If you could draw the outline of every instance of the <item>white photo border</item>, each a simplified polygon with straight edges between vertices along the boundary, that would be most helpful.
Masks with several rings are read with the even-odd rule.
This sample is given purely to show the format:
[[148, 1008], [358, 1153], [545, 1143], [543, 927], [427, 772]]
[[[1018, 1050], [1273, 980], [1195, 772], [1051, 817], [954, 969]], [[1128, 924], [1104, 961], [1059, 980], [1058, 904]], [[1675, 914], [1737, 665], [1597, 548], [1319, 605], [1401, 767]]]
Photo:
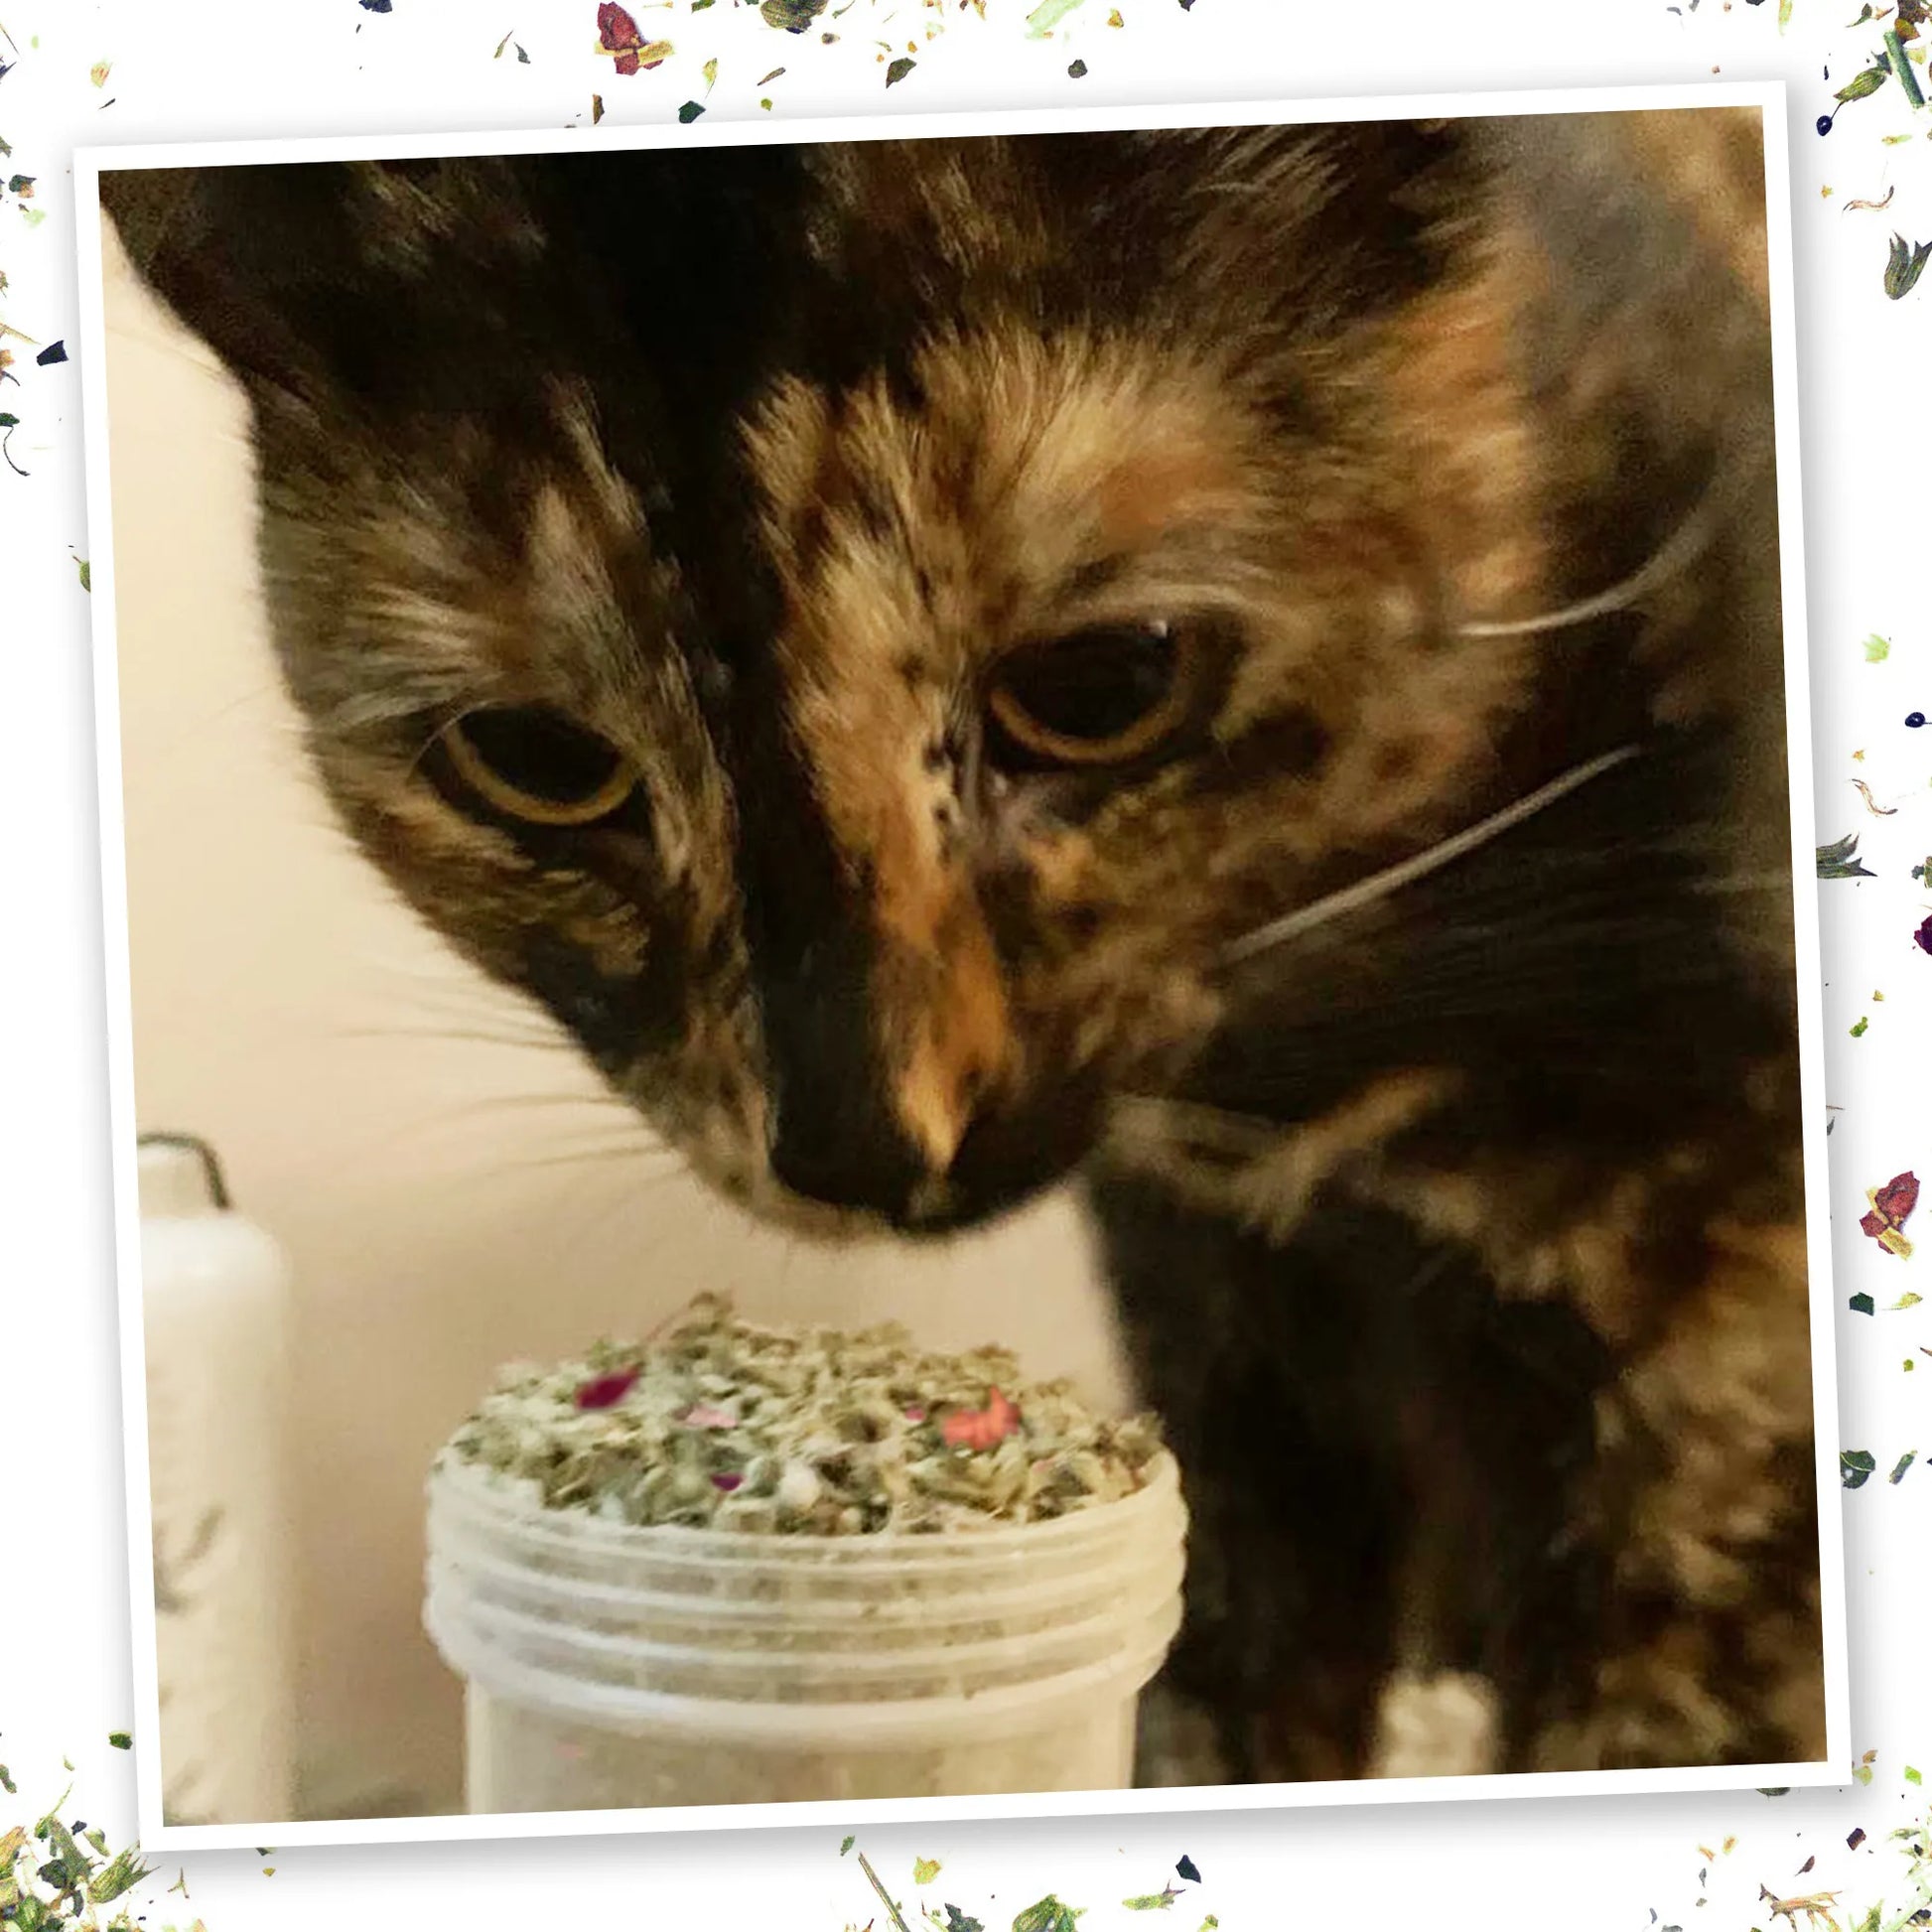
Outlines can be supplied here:
[[[1787, 90], [1782, 80], [1500, 91], [1154, 107], [1049, 108], [737, 123], [81, 146], [74, 154], [86, 496], [90, 548], [106, 1017], [135, 1702], [134, 1754], [139, 1835], [147, 1850], [172, 1853], [277, 1846], [399, 1844], [874, 1823], [1182, 1813], [1840, 1785], [1850, 1757], [1846, 1599], [1793, 284]], [[1814, 1763], [171, 1827], [163, 1819], [111, 506], [100, 174], [136, 169], [889, 141], [926, 138], [1758, 107], [1763, 121], [1827, 1742]]]

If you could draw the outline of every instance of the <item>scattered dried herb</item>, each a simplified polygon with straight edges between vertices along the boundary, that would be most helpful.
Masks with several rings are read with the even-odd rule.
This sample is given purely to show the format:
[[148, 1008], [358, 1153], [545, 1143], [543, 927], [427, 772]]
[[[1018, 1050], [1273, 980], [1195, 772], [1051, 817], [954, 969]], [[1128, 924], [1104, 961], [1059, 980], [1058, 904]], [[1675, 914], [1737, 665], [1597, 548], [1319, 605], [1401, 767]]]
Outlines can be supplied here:
[[1190, 1858], [1183, 1854], [1176, 1863], [1175, 1870], [1182, 1879], [1197, 1884], [1201, 1882], [1200, 1874]]
[[1883, 39], [1890, 68], [1897, 78], [1911, 106], [1917, 108], [1925, 106], [1925, 98], [1901, 43], [1901, 29], [1895, 26], [1884, 31]]
[[1816, 848], [1817, 877], [1822, 881], [1858, 877], [1870, 878], [1875, 876], [1859, 861], [1857, 855], [1859, 837], [1856, 833], [1847, 835], [1839, 841]]
[[898, 1905], [891, 1897], [866, 1856], [862, 1852], [859, 1856], [858, 1862], [874, 1890], [886, 1906], [896, 1932], [909, 1932]]
[[1869, 1451], [1862, 1450], [1841, 1451], [1841, 1473], [1843, 1487], [1849, 1490], [1861, 1487], [1869, 1479], [1875, 1468], [1875, 1459]]
[[1863, 210], [1881, 210], [1889, 206], [1895, 193], [1895, 185], [1887, 188], [1885, 195], [1880, 200], [1861, 199], [1848, 200], [1843, 206], [1843, 211]]
[[1031, 39], [1044, 38], [1062, 20], [1083, 4], [1085, 0], [1041, 0], [1025, 18]]
[[1860, 1228], [1889, 1253], [1906, 1260], [1912, 1254], [1912, 1245], [1902, 1232], [1903, 1225], [1916, 1205], [1920, 1184], [1914, 1173], [1907, 1171], [1896, 1175], [1881, 1187], [1867, 1190], [1868, 1212], [1861, 1218]]
[[886, 83], [888, 87], [896, 84], [911, 72], [917, 64], [912, 58], [901, 57], [893, 61], [887, 69]]
[[[1914, 931], [1914, 941], [1925, 953], [1932, 954], [1932, 914], [1928, 916]], [[1932, 873], [1932, 861], [1928, 861], [1927, 873]]]
[[1068, 65], [1067, 70], [1069, 77], [1076, 79], [1084, 77], [1088, 71], [1087, 66], [1083, 60], [1077, 59]]
[[953, 1904], [945, 1904], [944, 1932], [985, 1932], [985, 1927], [981, 1921], [962, 1912]]
[[1836, 1926], [1830, 1910], [1840, 1895], [1838, 1891], [1823, 1891], [1780, 1898], [1760, 1883], [1760, 1899], [1770, 1901], [1770, 1918], [1784, 1917], [1795, 1930], [1799, 1916], [1803, 1916], [1809, 1932], [1822, 1924]]
[[1867, 97], [1878, 90], [1890, 76], [1889, 64], [1882, 60], [1875, 60], [1872, 65], [1863, 69], [1848, 83], [1836, 91], [1834, 98], [1842, 105]]
[[706, 111], [703, 104], [692, 99], [682, 104], [678, 110], [677, 117], [680, 123], [688, 125], [696, 120]]
[[1178, 1889], [1170, 1884], [1158, 1893], [1130, 1897], [1121, 1901], [1127, 1910], [1144, 1911], [1171, 1908], [1176, 1898], [1180, 1896]]
[[[1916, 1451], [1908, 1450], [1898, 1460], [1889, 1474], [1888, 1481], [1893, 1485], [1898, 1484], [1916, 1459]], [[1908, 1780], [1918, 1782], [1916, 1774], [1907, 1767]]]
[[[1874, 816], [1883, 816], [1896, 815], [1897, 807], [1881, 807], [1876, 804], [1868, 784], [1864, 780], [1856, 778], [1851, 781], [1861, 794], [1868, 811]], [[1932, 243], [1927, 243], [1926, 247], [1927, 253], [1932, 254]]]
[[1848, 1837], [1846, 1842], [1849, 1850], [1856, 1851], [1865, 1840], [1867, 1835], [1863, 1827], [1855, 1829]]
[[849, 1834], [842, 1840], [840, 1848], [840, 1856], [843, 1857], [850, 1853], [855, 1842], [855, 1838]]
[[[70, 1788], [33, 1826], [17, 1825], [0, 1834], [0, 1919], [27, 1932], [133, 1932], [139, 1921], [124, 1907], [105, 1920], [97, 1909], [122, 1899], [153, 1873], [134, 1845], [110, 1855], [104, 1834], [76, 1818], [69, 1827], [61, 1821]], [[11, 1795], [16, 1787], [0, 1766], [0, 1781]]]
[[1077, 1919], [1083, 1915], [1083, 1911], [1066, 1905], [1053, 1894], [1048, 1895], [1018, 1914], [1013, 1921], [1012, 1932], [1073, 1932]]
[[1863, 641], [1864, 660], [1869, 663], [1883, 662], [1889, 655], [1891, 641], [1875, 633], [1870, 633]]
[[1862, 1292], [1853, 1295], [1848, 1301], [1852, 1311], [1872, 1316], [1875, 1312], [1875, 1302], [1869, 1294]]
[[739, 1320], [723, 1298], [701, 1297], [652, 1343], [595, 1345], [584, 1358], [548, 1368], [512, 1364], [444, 1452], [493, 1470], [550, 1507], [593, 1511], [612, 1520], [814, 1534], [954, 1530], [1050, 1519], [1136, 1492], [1162, 1449], [1158, 1425], [1149, 1417], [1107, 1422], [1085, 1409], [1064, 1381], [1023, 1386], [1015, 1356], [992, 1346], [952, 1356], [919, 1351], [896, 1325], [856, 1333], [763, 1328]]
[[1862, 1037], [1868, 1029], [1868, 1016], [1863, 1016], [1849, 1031], [1852, 1037]]
[[762, 0], [759, 13], [767, 25], [795, 34], [803, 34], [826, 8], [830, 0]]
[[1928, 257], [1932, 257], [1932, 242], [1908, 244], [1902, 235], [1893, 233], [1883, 283], [1885, 293], [1893, 300], [1899, 300], [1913, 288], [1922, 273]]
[[914, 1860], [913, 1868], [914, 1883], [921, 1886], [929, 1884], [940, 1872], [941, 1864], [939, 1861], [920, 1858]]
[[[616, 56], [614, 66], [618, 74], [635, 74], [643, 66], [657, 66], [672, 50], [668, 42], [647, 44], [632, 16], [614, 0], [604, 0], [597, 10], [599, 52]], [[646, 61], [646, 53], [656, 54], [656, 59]]]

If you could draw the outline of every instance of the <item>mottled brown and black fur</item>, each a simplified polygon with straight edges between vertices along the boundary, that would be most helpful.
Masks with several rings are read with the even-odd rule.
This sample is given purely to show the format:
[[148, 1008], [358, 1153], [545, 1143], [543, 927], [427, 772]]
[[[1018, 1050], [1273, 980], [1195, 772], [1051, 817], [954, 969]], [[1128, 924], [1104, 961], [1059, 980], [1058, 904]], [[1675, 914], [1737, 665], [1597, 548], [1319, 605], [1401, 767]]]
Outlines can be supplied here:
[[[350, 831], [399, 892], [472, 960], [543, 1004], [697, 1170], [752, 1209], [835, 1236], [855, 1225], [938, 1234], [1075, 1177], [1093, 1203], [1143, 1389], [1170, 1422], [1194, 1511], [1188, 1627], [1168, 1682], [1197, 1755], [1150, 1753], [1149, 1776], [1307, 1778], [1402, 1768], [1386, 1730], [1392, 1686], [1479, 1682], [1493, 1723], [1473, 1769], [1761, 1762], [1822, 1756], [1823, 1705], [1769, 349], [1757, 113], [1687, 112], [119, 174], [102, 191], [137, 265], [241, 377], [252, 403], [275, 640], [323, 781]], [[1099, 765], [1020, 756], [989, 708], [1015, 653], [1155, 624], [1183, 651], [1177, 710], [1158, 741]], [[622, 808], [587, 826], [532, 825], [469, 789], [447, 754], [453, 720], [538, 707], [593, 735], [639, 777]], [[1632, 755], [1451, 863], [1268, 945], [1249, 935], [1628, 746]], [[1587, 621], [1534, 622], [1662, 560]]]

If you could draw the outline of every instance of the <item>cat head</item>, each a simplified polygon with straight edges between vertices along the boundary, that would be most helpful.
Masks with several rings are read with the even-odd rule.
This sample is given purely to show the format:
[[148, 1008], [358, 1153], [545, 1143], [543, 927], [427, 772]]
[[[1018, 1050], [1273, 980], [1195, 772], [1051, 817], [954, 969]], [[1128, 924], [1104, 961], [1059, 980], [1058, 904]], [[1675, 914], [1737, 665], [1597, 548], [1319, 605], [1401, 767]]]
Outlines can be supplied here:
[[348, 830], [400, 894], [474, 962], [547, 1007], [616, 1088], [719, 1185], [759, 1210], [832, 1228], [855, 1216], [928, 1232], [997, 1213], [1078, 1166], [1124, 1094], [1162, 1092], [1241, 1016], [1227, 951], [1244, 933], [1379, 861], [1449, 833], [1492, 786], [1536, 681], [1535, 640], [1466, 642], [1458, 625], [1542, 609], [1570, 583], [1543, 514], [1549, 472], [1512, 343], [1525, 272], [1484, 208], [1485, 165], [1454, 127], [1389, 125], [169, 171], [104, 177], [101, 194], [139, 270], [243, 381], [252, 406], [273, 638], [320, 776]]

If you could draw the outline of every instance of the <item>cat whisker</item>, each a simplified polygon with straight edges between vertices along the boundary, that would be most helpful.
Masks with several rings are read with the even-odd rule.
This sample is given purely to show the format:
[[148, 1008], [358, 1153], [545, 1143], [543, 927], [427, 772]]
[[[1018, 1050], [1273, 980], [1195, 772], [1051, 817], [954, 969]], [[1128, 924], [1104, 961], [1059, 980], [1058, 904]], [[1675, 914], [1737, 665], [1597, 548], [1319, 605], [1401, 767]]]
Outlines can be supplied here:
[[[688, 1169], [681, 1159], [674, 1168], [642, 1173], [621, 1188], [613, 1188], [602, 1203], [575, 1216], [562, 1243], [562, 1252], [567, 1255], [581, 1251], [586, 1244], [608, 1230], [619, 1216], [669, 1185], [687, 1178]], [[607, 1163], [597, 1156], [580, 1161], [579, 1181], [602, 1180]]]
[[1572, 627], [1628, 609], [1686, 569], [1707, 549], [1717, 533], [1718, 521], [1714, 507], [1708, 499], [1699, 503], [1667, 540], [1629, 577], [1597, 594], [1557, 611], [1522, 620], [1468, 622], [1457, 627], [1457, 635], [1467, 639], [1503, 639]]
[[334, 1029], [334, 1036], [342, 1040], [428, 1041], [565, 1053], [570, 1051], [570, 1042], [562, 1036], [519, 1035], [478, 1028], [400, 1026]]
[[1237, 964], [1387, 897], [1490, 842], [1595, 778], [1639, 756], [1642, 747], [1630, 744], [1584, 763], [1486, 818], [1411, 858], [1385, 868], [1250, 931], [1223, 949], [1223, 962]]
[[493, 1165], [498, 1173], [521, 1172], [570, 1167], [603, 1167], [621, 1162], [647, 1163], [653, 1175], [688, 1173], [688, 1163], [674, 1150], [645, 1142], [605, 1143], [554, 1149], [545, 1153], [518, 1157]]

